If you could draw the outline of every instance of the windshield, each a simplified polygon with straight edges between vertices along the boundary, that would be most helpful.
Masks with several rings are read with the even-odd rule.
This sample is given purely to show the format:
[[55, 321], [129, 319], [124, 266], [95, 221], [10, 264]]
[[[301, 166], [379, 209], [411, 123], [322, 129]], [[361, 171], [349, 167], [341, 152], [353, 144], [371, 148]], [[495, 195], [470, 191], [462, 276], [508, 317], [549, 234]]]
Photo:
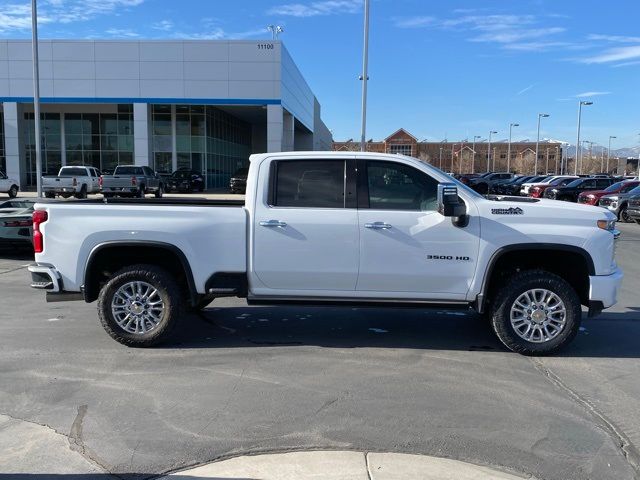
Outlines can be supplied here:
[[140, 175], [143, 173], [141, 168], [140, 167], [136, 167], [118, 166], [115, 170], [115, 174], [118, 175]]
[[190, 178], [191, 174], [191, 172], [190, 171], [180, 170], [179, 171], [175, 171], [172, 175], [173, 178], [182, 179], [186, 179]]
[[622, 181], [613, 184], [605, 189], [604, 188], [604, 192], [608, 193], [612, 193], [617, 192], [620, 190], [622, 190], [622, 188], [621, 188], [625, 182], [622, 182]]
[[86, 176], [87, 174], [86, 170], [84, 168], [80, 167], [64, 167], [59, 171], [59, 176], [65, 175], [74, 176]]
[[580, 185], [584, 180], [584, 178], [578, 178], [571, 182], [566, 185], [568, 187], [575, 187]]

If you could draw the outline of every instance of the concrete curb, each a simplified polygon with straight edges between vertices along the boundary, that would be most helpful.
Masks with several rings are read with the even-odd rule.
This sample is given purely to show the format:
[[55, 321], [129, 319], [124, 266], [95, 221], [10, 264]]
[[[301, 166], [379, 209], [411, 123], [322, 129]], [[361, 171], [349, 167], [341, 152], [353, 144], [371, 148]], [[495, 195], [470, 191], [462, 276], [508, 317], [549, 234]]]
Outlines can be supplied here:
[[370, 453], [346, 451], [308, 451], [238, 457], [197, 467], [165, 476], [162, 480], [198, 479], [269, 480], [401, 480], [521, 480], [532, 477], [512, 474], [455, 460], [427, 456], [390, 453]]

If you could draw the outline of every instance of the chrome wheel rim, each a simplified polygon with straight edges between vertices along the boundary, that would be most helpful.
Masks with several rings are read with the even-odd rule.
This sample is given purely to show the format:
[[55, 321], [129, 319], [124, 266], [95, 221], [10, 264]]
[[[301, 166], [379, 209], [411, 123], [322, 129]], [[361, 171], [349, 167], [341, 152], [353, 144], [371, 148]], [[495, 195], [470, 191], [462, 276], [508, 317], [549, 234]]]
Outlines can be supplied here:
[[510, 322], [515, 332], [520, 338], [533, 343], [545, 343], [557, 337], [565, 329], [567, 312], [565, 305], [561, 298], [551, 291], [544, 289], [532, 289], [524, 292], [514, 301], [510, 311]]
[[142, 335], [150, 332], [156, 329], [162, 320], [164, 314], [165, 306], [158, 290], [149, 283], [141, 281], [133, 281], [124, 284], [118, 288], [113, 297], [111, 304], [111, 310], [115, 321], [125, 332], [133, 334]]

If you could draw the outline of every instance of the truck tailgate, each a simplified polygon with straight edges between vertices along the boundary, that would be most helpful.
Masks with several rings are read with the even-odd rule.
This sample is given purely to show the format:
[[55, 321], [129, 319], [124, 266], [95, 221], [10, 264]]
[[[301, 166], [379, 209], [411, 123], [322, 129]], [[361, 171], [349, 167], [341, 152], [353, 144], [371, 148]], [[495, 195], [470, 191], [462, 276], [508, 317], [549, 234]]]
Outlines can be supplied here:
[[[117, 204], [69, 202], [43, 203], [35, 205], [36, 210], [48, 210], [48, 221], [41, 226], [44, 238], [44, 252], [36, 255], [36, 261], [54, 265], [61, 275], [65, 291], [79, 291], [84, 281], [84, 272], [91, 253], [94, 249], [110, 244], [145, 244], [176, 247], [182, 253], [190, 265], [198, 292], [204, 293], [206, 280], [215, 272], [246, 272], [247, 214], [243, 206], [169, 205], [163, 204], [159, 205], [129, 202]], [[71, 229], [74, 235], [68, 235]]]

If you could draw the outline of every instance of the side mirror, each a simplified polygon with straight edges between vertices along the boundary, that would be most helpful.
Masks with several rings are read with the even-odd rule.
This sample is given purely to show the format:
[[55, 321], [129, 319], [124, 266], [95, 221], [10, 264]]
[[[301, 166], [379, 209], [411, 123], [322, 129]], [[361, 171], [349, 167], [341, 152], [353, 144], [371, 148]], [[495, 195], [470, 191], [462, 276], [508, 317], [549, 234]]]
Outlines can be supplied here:
[[466, 214], [466, 205], [459, 200], [457, 186], [452, 183], [440, 183], [438, 186], [437, 196], [438, 212], [445, 217], [460, 217]]
[[459, 199], [457, 186], [452, 183], [440, 183], [438, 186], [437, 196], [438, 208], [438, 212], [445, 217], [451, 217], [453, 226], [463, 228], [467, 226], [469, 221], [465, 204]]

